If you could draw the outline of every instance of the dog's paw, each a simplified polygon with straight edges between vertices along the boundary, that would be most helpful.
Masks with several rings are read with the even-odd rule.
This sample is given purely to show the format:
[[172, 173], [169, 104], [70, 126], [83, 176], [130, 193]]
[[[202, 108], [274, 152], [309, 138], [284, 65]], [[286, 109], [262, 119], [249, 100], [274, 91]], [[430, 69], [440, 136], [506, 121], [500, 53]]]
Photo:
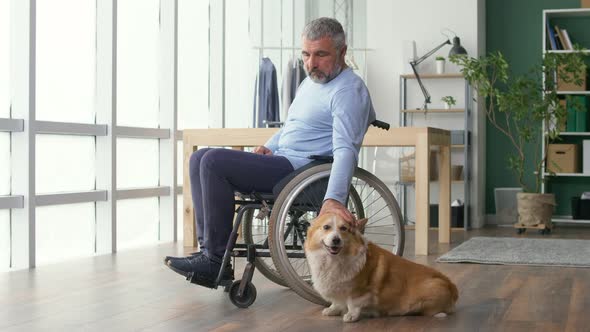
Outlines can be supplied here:
[[447, 314], [445, 312], [441, 312], [436, 314], [433, 316], [436, 318], [443, 318], [447, 317]]
[[346, 323], [354, 322], [358, 321], [360, 318], [360, 313], [355, 313], [347, 312], [343, 317], [343, 322], [348, 322]]
[[324, 316], [337, 316], [342, 314], [342, 312], [341, 308], [336, 307], [332, 305], [330, 307], [323, 309], [322, 314]]

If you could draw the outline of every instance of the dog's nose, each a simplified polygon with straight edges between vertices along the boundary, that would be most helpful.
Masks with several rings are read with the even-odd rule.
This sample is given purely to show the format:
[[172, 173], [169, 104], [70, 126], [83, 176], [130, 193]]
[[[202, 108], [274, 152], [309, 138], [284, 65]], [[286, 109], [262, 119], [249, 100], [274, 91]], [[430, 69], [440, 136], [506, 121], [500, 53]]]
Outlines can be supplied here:
[[333, 238], [332, 240], [332, 244], [335, 245], [340, 245], [341, 241], [341, 239], [339, 238]]

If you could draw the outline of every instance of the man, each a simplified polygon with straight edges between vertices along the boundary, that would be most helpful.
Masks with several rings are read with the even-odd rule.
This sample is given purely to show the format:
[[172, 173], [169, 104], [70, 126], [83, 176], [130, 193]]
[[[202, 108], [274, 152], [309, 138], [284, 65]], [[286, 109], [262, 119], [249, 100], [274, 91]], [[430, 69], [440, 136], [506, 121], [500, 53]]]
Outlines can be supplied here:
[[[356, 219], [345, 206], [349, 186], [356, 165], [363, 138], [370, 123], [375, 120], [375, 114], [368, 91], [363, 81], [345, 64], [346, 46], [344, 32], [339, 22], [330, 18], [319, 18], [309, 23], [302, 34], [302, 56], [308, 76], [301, 84], [297, 94], [290, 107], [287, 120], [282, 128], [262, 146], [255, 148], [253, 153], [224, 149], [201, 149], [191, 155], [189, 166], [192, 193], [196, 216], [197, 233], [200, 251], [188, 257], [165, 257], [166, 265], [178, 273], [187, 276], [191, 273], [197, 275], [199, 280], [214, 281], [220, 269], [221, 262], [232, 227], [234, 211], [234, 191], [247, 192], [272, 192], [273, 186], [292, 171], [310, 162], [309, 155], [333, 155], [334, 159], [327, 192], [319, 215], [330, 212], [338, 214], [351, 223]], [[232, 275], [231, 268], [227, 268], [228, 278]]]

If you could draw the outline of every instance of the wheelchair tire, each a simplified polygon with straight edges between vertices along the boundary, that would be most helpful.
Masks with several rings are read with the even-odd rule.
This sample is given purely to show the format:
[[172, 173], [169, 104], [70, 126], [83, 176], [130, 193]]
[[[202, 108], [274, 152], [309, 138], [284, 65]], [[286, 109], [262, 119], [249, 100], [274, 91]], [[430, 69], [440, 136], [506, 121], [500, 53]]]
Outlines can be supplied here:
[[247, 283], [242, 296], [238, 295], [241, 280], [235, 280], [229, 288], [228, 295], [231, 302], [236, 306], [240, 308], [247, 308], [254, 303], [257, 296], [257, 292], [255, 286], [250, 282]]
[[[298, 294], [309, 301], [322, 305], [330, 305], [313, 289], [309, 268], [305, 259], [300, 259], [300, 252], [296, 259], [286, 242], [289, 238], [285, 228], [291, 228], [293, 211], [303, 210], [308, 207], [312, 209], [306, 222], [310, 223], [319, 211], [323, 197], [317, 202], [320, 206], [312, 207], [308, 206], [304, 207], [298, 206], [307, 204], [311, 199], [305, 197], [302, 204], [300, 195], [307, 197], [306, 188], [312, 188], [313, 183], [329, 177], [332, 164], [323, 164], [309, 169], [301, 173], [288, 183], [276, 199], [271, 215], [269, 227], [269, 244], [274, 264], [285, 282]], [[357, 204], [357, 218], [367, 217], [369, 220], [365, 229], [365, 235], [369, 241], [386, 248], [399, 256], [403, 255], [404, 241], [404, 234], [403, 221], [399, 206], [394, 196], [384, 183], [372, 174], [358, 167], [352, 178], [348, 204], [350, 208]], [[388, 231], [392, 233], [382, 233]]]
[[[268, 231], [265, 232], [264, 228], [268, 229], [268, 223], [269, 217], [268, 217], [261, 221], [263, 225], [254, 225], [254, 210], [246, 210], [243, 216], [242, 227], [244, 243], [249, 244], [253, 244], [262, 245], [268, 238]], [[254, 264], [257, 270], [268, 279], [279, 285], [286, 287], [290, 287], [285, 282], [277, 270], [271, 257], [256, 257]]]

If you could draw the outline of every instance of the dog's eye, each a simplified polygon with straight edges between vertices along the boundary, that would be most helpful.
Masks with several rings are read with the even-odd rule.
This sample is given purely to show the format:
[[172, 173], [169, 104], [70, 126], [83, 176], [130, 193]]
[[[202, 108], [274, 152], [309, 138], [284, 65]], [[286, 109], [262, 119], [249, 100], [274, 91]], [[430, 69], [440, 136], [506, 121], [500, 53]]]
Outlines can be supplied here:
[[343, 226], [341, 226], [340, 229], [340, 231], [347, 231], [347, 227]]
[[329, 230], [331, 228], [330, 225], [324, 225], [323, 228], [325, 230]]

